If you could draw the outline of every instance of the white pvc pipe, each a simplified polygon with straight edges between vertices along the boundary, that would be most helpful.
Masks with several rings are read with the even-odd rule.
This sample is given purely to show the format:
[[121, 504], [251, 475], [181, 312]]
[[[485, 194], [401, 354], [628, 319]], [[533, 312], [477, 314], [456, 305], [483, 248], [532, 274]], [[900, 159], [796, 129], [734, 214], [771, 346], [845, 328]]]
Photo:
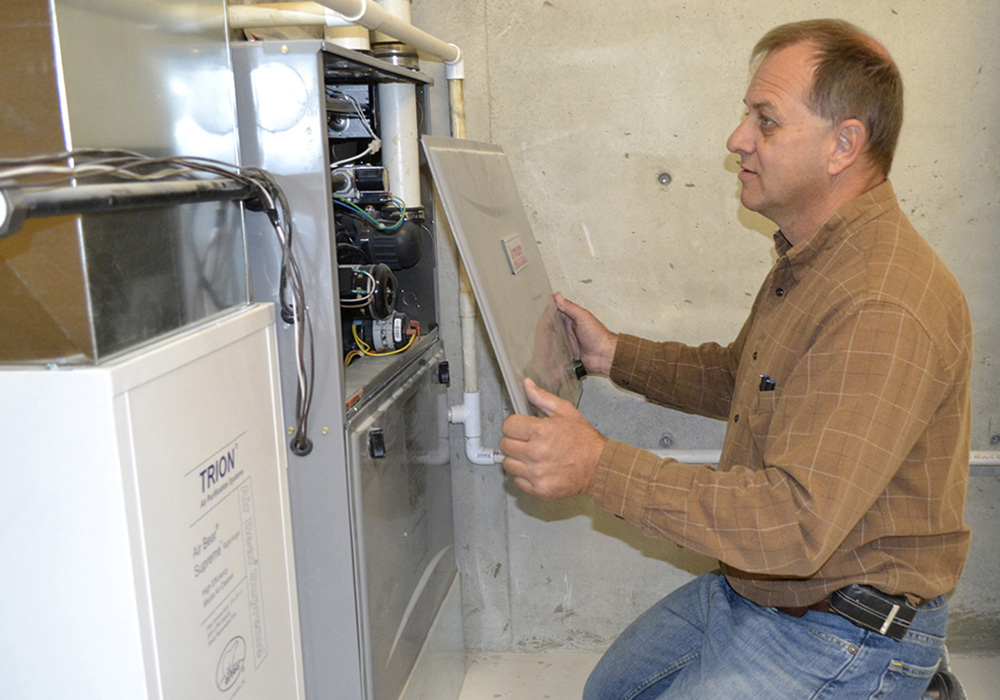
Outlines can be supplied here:
[[460, 278], [459, 307], [461, 325], [464, 387], [463, 403], [452, 407], [449, 411], [449, 423], [463, 424], [464, 432], [466, 458], [473, 464], [483, 466], [502, 463], [504, 456], [499, 450], [487, 448], [482, 445], [482, 423], [480, 397], [478, 382], [475, 303], [467, 275], [464, 269], [461, 265], [459, 270]]
[[454, 406], [449, 411], [449, 422], [463, 424], [464, 430], [466, 458], [474, 465], [484, 466], [502, 463], [504, 455], [498, 450], [483, 447], [482, 442], [481, 413], [480, 396], [479, 392], [471, 393], [466, 392], [463, 396], [463, 404]]
[[[478, 370], [476, 332], [476, 307], [470, 281], [464, 267], [459, 259], [459, 311], [461, 327], [461, 345], [463, 361], [463, 377], [464, 385], [463, 404], [454, 406], [449, 410], [449, 422], [463, 424], [466, 456], [470, 463], [483, 466], [502, 463], [505, 457], [501, 451], [482, 447], [481, 434], [481, 415], [480, 394], [478, 386]], [[462, 80], [453, 79], [449, 81], [449, 96], [453, 138], [465, 138], [464, 104], [461, 87]]]
[[449, 107], [452, 136], [454, 138], [461, 139], [465, 139], [465, 127], [464, 94], [463, 79], [459, 78], [448, 78], [449, 98]]
[[459, 65], [462, 59], [461, 52], [457, 46], [443, 41], [415, 27], [406, 19], [396, 16], [371, 0], [316, 0], [321, 4], [337, 12], [352, 22], [359, 24], [373, 31], [379, 31], [412, 47], [440, 59], [448, 65]]
[[649, 450], [662, 459], [672, 459], [685, 464], [707, 464], [718, 465], [721, 454], [721, 450]]
[[972, 451], [970, 454], [970, 466], [1000, 466], [1000, 451]]
[[[419, 137], [417, 117], [416, 90], [414, 84], [392, 82], [378, 84], [382, 162], [387, 172], [393, 195], [402, 200], [409, 209], [422, 206], [419, 170]], [[410, 27], [411, 11], [409, 0], [379, 0], [380, 11]], [[387, 38], [375, 36], [372, 43], [383, 41]]]
[[[449, 420], [454, 423], [463, 423], [467, 458], [472, 464], [483, 466], [503, 463], [505, 456], [500, 450], [484, 448], [481, 441], [481, 410], [478, 383], [478, 370], [476, 332], [476, 306], [468, 274], [459, 259], [459, 309], [461, 326], [464, 388], [464, 403], [449, 410]], [[448, 73], [449, 105], [452, 138], [466, 138], [462, 63], [459, 61], [457, 70]]]
[[419, 170], [419, 156], [416, 93], [415, 85], [408, 83], [378, 83], [382, 162], [388, 174], [392, 194], [402, 200], [409, 209], [422, 206]]
[[310, 26], [340, 27], [355, 24], [339, 13], [316, 2], [287, 2], [250, 5], [228, 5], [229, 28], [240, 29], [260, 27]]
[[461, 326], [463, 361], [464, 390], [468, 393], [478, 393], [478, 373], [476, 349], [476, 310], [474, 298], [469, 279], [464, 267], [460, 263], [459, 268], [459, 310]]
[[[374, 0], [378, 5], [387, 15], [395, 20], [400, 20], [408, 25], [412, 25], [411, 0]], [[391, 41], [396, 38], [374, 29], [375, 34], [373, 37], [373, 42], [380, 43]]]

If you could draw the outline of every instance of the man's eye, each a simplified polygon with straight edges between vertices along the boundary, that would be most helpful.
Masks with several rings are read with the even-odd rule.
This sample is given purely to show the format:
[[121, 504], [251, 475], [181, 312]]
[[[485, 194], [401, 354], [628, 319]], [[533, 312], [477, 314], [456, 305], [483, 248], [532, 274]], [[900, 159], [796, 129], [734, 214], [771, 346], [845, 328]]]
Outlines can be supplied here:
[[759, 122], [762, 127], [773, 127], [775, 124], [775, 122], [766, 116], [762, 116], [759, 118]]

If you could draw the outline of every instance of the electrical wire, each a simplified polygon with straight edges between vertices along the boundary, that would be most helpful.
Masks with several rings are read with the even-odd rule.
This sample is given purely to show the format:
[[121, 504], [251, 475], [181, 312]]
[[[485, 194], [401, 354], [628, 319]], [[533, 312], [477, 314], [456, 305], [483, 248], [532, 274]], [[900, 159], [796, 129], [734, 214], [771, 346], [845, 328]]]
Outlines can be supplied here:
[[352, 350], [345, 355], [344, 366], [345, 369], [350, 365], [353, 360], [364, 355], [360, 350]]
[[400, 212], [399, 218], [393, 226], [384, 228], [385, 231], [395, 231], [402, 227], [406, 220], [407, 211], [405, 203], [400, 198], [390, 195], [390, 201], [397, 206]]
[[250, 188], [255, 197], [246, 204], [252, 211], [258, 203], [275, 231], [281, 250], [280, 276], [278, 294], [282, 319], [293, 328], [297, 384], [295, 407], [295, 427], [291, 441], [291, 450], [297, 454], [306, 454], [312, 449], [308, 434], [308, 422], [312, 404], [315, 379], [315, 347], [302, 274], [294, 254], [292, 218], [287, 198], [272, 174], [260, 168], [243, 167], [217, 160], [193, 156], [152, 157], [123, 149], [79, 149], [70, 151], [20, 158], [0, 158], [0, 186], [27, 179], [19, 186], [40, 189], [65, 186], [89, 178], [147, 181], [195, 178], [209, 174], [235, 181]]
[[419, 339], [420, 333], [419, 325], [414, 328], [411, 324], [412, 332], [406, 345], [395, 350], [383, 352], [374, 352], [360, 337], [357, 324], [352, 324], [352, 334], [361, 354], [371, 357], [381, 357], [393, 355], [401, 353], [408, 349]]
[[400, 229], [406, 221], [406, 208], [404, 203], [399, 199], [395, 197], [390, 197], [390, 201], [400, 210], [400, 216], [392, 225], [388, 226], [379, 221], [367, 211], [349, 201], [349, 200], [338, 195], [333, 195], [334, 204], [337, 204], [361, 217], [382, 231], [387, 232], [394, 232]]
[[345, 99], [351, 103], [354, 108], [357, 115], [365, 127], [372, 139], [366, 149], [357, 155], [332, 163], [330, 167], [334, 169], [376, 153], [381, 149], [381, 140], [376, 134], [368, 120], [365, 117], [359, 102], [352, 96], [345, 93], [333, 90], [335, 91], [330, 91], [330, 95]]
[[340, 303], [341, 307], [354, 309], [367, 307], [371, 305], [377, 291], [377, 283], [373, 275], [366, 270], [355, 268], [353, 272], [364, 275], [367, 278], [368, 288], [364, 290], [352, 290], [353, 293], [362, 293], [362, 295], [349, 300], [341, 299]]

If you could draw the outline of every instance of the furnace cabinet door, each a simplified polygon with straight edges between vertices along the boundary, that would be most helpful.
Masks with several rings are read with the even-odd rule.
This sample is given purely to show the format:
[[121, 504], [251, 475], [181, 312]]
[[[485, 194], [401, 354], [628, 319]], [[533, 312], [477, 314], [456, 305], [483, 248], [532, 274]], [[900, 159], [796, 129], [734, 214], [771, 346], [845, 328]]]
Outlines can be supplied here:
[[446, 387], [438, 382], [438, 367], [444, 352], [431, 348], [409, 371], [389, 384], [366, 404], [349, 423], [348, 436], [353, 518], [358, 556], [364, 641], [367, 647], [366, 672], [372, 700], [397, 700], [456, 572], [453, 544], [453, 518], [449, 459]]

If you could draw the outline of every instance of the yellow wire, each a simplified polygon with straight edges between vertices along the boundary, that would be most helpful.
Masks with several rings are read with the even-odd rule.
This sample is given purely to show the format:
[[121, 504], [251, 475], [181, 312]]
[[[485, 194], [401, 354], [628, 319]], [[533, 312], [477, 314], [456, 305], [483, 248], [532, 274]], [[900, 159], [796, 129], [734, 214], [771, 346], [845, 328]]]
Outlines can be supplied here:
[[359, 350], [351, 350], [345, 357], [344, 363], [344, 367], [347, 368], [354, 359], [363, 355]]
[[370, 348], [367, 344], [362, 341], [358, 333], [358, 326], [352, 323], [352, 333], [355, 341], [359, 348], [359, 352], [363, 354], [369, 354]]
[[352, 324], [352, 335], [362, 354], [373, 357], [389, 356], [403, 352], [412, 346], [416, 338], [416, 334], [411, 335], [407, 344], [401, 348], [393, 351], [379, 353], [370, 351], [371, 349], [360, 337], [357, 330], [357, 325]]

